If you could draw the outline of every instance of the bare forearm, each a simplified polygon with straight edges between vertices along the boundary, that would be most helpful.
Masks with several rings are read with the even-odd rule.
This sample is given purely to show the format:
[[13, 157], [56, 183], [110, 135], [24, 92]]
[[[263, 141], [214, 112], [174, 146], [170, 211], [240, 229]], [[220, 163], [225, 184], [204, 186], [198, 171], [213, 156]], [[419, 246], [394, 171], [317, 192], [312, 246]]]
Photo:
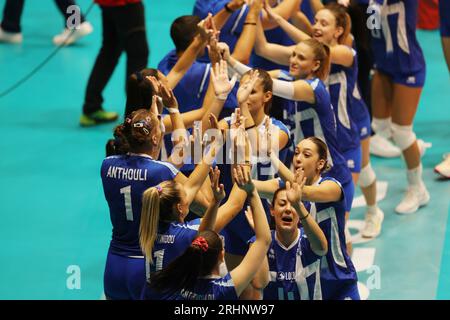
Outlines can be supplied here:
[[[297, 11], [300, 5], [300, 0], [285, 0], [278, 4], [275, 8], [274, 6], [273, 11], [277, 14], [281, 16], [285, 19], [289, 19], [293, 13]], [[274, 28], [278, 26], [277, 24], [269, 19], [264, 14], [263, 18], [262, 23], [264, 29], [266, 30]]]
[[215, 203], [211, 203], [201, 221], [201, 223], [198, 230], [199, 232], [207, 230], [213, 230], [216, 222], [217, 214], [219, 206], [219, 202]]
[[286, 166], [278, 157], [277, 155], [276, 155], [272, 152], [270, 155], [271, 161], [274, 166], [278, 169], [278, 174], [286, 183], [287, 181], [292, 182], [294, 179], [294, 173], [288, 168]]
[[244, 25], [243, 30], [237, 42], [234, 50], [232, 54], [232, 57], [241, 62], [245, 64], [249, 64], [251, 53], [255, 44], [256, 36], [256, 31], [257, 24], [260, 24], [259, 16], [259, 11], [253, 8], [251, 8], [246, 18]]
[[170, 88], [174, 89], [179, 82], [183, 77], [197, 57], [197, 56], [200, 51], [204, 46], [206, 42], [199, 36], [196, 36], [193, 41], [179, 59], [167, 76], [168, 83]]
[[294, 206], [299, 213], [303, 229], [307, 236], [309, 243], [310, 241], [311, 249], [318, 255], [325, 255], [328, 249], [327, 240], [323, 232], [317, 223], [314, 219], [309, 213], [301, 202], [294, 205]]

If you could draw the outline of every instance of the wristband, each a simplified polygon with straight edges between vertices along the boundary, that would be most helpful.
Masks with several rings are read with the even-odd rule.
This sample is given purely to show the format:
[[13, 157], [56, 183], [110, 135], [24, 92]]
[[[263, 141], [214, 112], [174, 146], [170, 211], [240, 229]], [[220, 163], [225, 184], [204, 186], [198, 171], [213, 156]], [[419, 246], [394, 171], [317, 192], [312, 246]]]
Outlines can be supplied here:
[[300, 218], [300, 221], [302, 221], [306, 219], [310, 214], [310, 212], [308, 212], [308, 214], [302, 218]]
[[169, 113], [170, 114], [180, 113], [179, 110], [180, 109], [174, 108], [166, 108], [166, 109]]
[[256, 124], [253, 125], [249, 127], [245, 128], [245, 130], [248, 130], [256, 127]]
[[228, 95], [227, 93], [223, 93], [219, 95], [214, 96], [219, 100], [224, 101], [228, 100], [227, 99]]

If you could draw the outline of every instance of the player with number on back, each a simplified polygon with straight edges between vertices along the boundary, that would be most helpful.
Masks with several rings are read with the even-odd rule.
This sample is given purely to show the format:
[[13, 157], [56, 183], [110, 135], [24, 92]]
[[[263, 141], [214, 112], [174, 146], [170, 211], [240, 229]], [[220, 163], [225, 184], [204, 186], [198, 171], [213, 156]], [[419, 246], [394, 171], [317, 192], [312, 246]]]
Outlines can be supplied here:
[[394, 210], [400, 214], [410, 214], [415, 212], [422, 206], [429, 202], [430, 196], [422, 179], [422, 167], [420, 151], [412, 124], [419, 102], [425, 79], [425, 62], [422, 50], [416, 37], [416, 24], [418, 1], [414, 0], [403, 1], [397, 0], [370, 0], [370, 7], [377, 12], [379, 23], [379, 28], [373, 27], [372, 32], [372, 45], [375, 61], [375, 72], [372, 82], [372, 93], [373, 127], [376, 134], [386, 138], [392, 137], [395, 143], [402, 151], [407, 167], [407, 173], [408, 187], [403, 199]]
[[200, 232], [183, 254], [170, 263], [166, 268], [151, 274], [149, 288], [151, 292], [148, 297], [152, 299], [171, 300], [236, 300], [248, 286], [258, 270], [267, 252], [271, 240], [269, 227], [260, 198], [252, 182], [248, 168], [238, 165], [234, 172], [234, 178], [239, 187], [247, 193], [252, 209], [255, 228], [256, 240], [240, 264], [224, 276], [220, 276], [220, 267], [224, 259], [224, 248], [220, 237], [215, 231], [206, 231]]
[[[138, 235], [141, 211], [141, 198], [144, 191], [148, 188], [156, 185], [165, 180], [172, 180], [184, 182], [186, 178], [170, 163], [154, 160], [158, 158], [163, 134], [160, 121], [154, 113], [141, 108], [125, 118], [124, 123], [116, 127], [115, 136], [120, 139], [122, 148], [127, 150], [123, 155], [107, 157], [102, 164], [101, 171], [104, 193], [109, 206], [111, 222], [113, 227], [112, 236], [107, 258], [104, 277], [104, 291], [107, 299], [139, 299], [145, 280], [145, 261], [139, 243]], [[189, 199], [195, 195], [188, 195]]]

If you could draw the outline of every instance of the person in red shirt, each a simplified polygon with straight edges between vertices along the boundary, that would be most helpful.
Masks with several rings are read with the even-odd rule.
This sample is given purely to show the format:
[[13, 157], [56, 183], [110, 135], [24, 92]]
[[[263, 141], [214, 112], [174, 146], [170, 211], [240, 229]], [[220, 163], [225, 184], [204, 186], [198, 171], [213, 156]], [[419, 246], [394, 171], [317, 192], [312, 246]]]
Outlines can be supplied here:
[[102, 91], [106, 86], [117, 65], [122, 52], [125, 51], [127, 55], [126, 70], [126, 80], [132, 74], [143, 69], [147, 66], [149, 51], [146, 35], [145, 19], [144, 12], [144, 4], [139, 0], [94, 0], [101, 7], [103, 34], [102, 46], [96, 60], [88, 81], [83, 108], [83, 112], [80, 119], [80, 125], [85, 127], [107, 122], [111, 122], [118, 119], [118, 113], [105, 111], [102, 107], [103, 100]]

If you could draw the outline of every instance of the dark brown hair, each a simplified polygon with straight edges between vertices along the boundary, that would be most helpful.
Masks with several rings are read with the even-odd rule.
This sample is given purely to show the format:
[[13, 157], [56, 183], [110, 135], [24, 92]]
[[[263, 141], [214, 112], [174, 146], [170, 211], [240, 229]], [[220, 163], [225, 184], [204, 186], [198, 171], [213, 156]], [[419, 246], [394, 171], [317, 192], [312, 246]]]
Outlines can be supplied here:
[[192, 15], [184, 15], [186, 16], [181, 16], [175, 19], [172, 24], [170, 31], [170, 35], [173, 41], [177, 52], [185, 51], [189, 46], [199, 31], [198, 24], [201, 20], [198, 16]]
[[328, 148], [325, 142], [319, 138], [314, 136], [306, 138], [306, 140], [309, 140], [315, 144], [316, 146], [319, 157], [319, 160], [324, 160], [325, 162], [324, 166], [321, 170], [320, 173], [325, 172], [330, 169], [328, 162]]
[[334, 15], [336, 23], [336, 27], [342, 27], [344, 31], [340, 37], [339, 35], [338, 42], [339, 44], [343, 44], [350, 33], [351, 27], [351, 20], [349, 15], [347, 12], [345, 7], [336, 3], [328, 3], [324, 8], [324, 9], [328, 10]]
[[126, 117], [124, 123], [117, 126], [114, 131], [116, 154], [124, 154], [131, 151], [132, 152], [140, 151], [144, 147], [151, 141], [151, 133], [155, 127], [159, 125], [159, 121], [155, 114], [146, 109], [139, 109], [139, 110], [132, 112], [130, 116]]
[[[150, 275], [150, 288], [163, 294], [175, 294], [184, 289], [193, 289], [199, 277], [210, 275], [213, 269], [218, 264], [219, 255], [223, 249], [222, 241], [219, 235], [213, 231], [204, 231], [199, 233], [192, 243], [181, 256], [178, 257], [165, 268]], [[195, 244], [196, 240], [200, 237], [204, 238], [207, 243], [207, 249], [202, 248]]]

